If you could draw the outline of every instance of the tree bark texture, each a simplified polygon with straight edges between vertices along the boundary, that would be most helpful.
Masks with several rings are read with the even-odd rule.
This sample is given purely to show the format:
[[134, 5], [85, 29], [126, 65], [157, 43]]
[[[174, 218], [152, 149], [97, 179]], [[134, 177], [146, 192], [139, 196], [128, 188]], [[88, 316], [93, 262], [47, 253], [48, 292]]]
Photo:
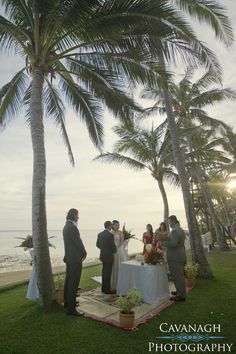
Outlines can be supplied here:
[[[201, 237], [194, 209], [194, 205], [190, 191], [190, 185], [187, 176], [184, 159], [182, 153], [180, 145], [179, 137], [175, 121], [175, 118], [172, 106], [171, 96], [168, 89], [168, 82], [164, 77], [163, 82], [163, 87], [162, 87], [166, 110], [167, 113], [168, 125], [170, 132], [173, 150], [176, 166], [178, 173], [184, 202], [185, 210], [188, 225], [190, 240], [190, 244], [192, 253], [193, 261], [194, 262], [199, 264], [199, 277], [210, 278], [214, 276], [207, 260], [203, 246]], [[165, 68], [165, 63], [163, 55], [160, 56], [161, 63]]]
[[49, 250], [47, 229], [46, 206], [46, 162], [44, 138], [43, 111], [43, 89], [44, 75], [43, 71], [39, 69], [35, 69], [33, 73], [32, 87], [31, 91], [30, 112], [31, 135], [33, 151], [33, 172], [32, 195], [32, 223], [33, 245], [35, 253], [35, 262], [38, 286], [41, 298], [42, 298], [43, 306], [46, 309], [50, 308], [55, 298], [55, 291], [52, 273]]

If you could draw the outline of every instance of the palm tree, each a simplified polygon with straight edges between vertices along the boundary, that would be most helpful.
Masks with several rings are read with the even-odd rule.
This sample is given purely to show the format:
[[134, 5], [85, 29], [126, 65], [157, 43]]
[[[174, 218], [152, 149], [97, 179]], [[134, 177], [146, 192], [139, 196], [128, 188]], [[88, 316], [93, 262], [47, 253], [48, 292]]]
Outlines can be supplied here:
[[[197, 156], [196, 149], [194, 146], [194, 140], [198, 142], [198, 152], [200, 146], [200, 153], [204, 153], [203, 160], [207, 158], [207, 144], [213, 149], [213, 143], [209, 144], [205, 140], [204, 151], [202, 151], [202, 138], [208, 131], [202, 131], [202, 127], [211, 127], [212, 131], [207, 135], [207, 139], [213, 138], [214, 130], [225, 129], [228, 131], [229, 127], [223, 122], [209, 116], [204, 109], [206, 106], [221, 102], [226, 99], [236, 99], [236, 92], [229, 88], [222, 89], [216, 88], [209, 88], [209, 86], [218, 82], [217, 78], [210, 70], [202, 76], [195, 82], [191, 82], [194, 72], [194, 68], [189, 67], [186, 72], [182, 80], [177, 85], [173, 82], [169, 83], [169, 91], [171, 95], [174, 113], [178, 120], [178, 126], [185, 130], [184, 134], [186, 137], [185, 142], [191, 155], [191, 161], [194, 166], [194, 174], [200, 185], [216, 230], [217, 239], [221, 250], [229, 250], [229, 248], [221, 228], [208, 190], [207, 185], [204, 181], [206, 177], [204, 171], [208, 162], [201, 168], [201, 162]], [[152, 113], [158, 110], [163, 113], [165, 110], [159, 106], [165, 104], [162, 92], [151, 90], [144, 92], [144, 97], [153, 97], [156, 101], [155, 105], [150, 109], [148, 109], [148, 114]], [[216, 140], [214, 144], [219, 145], [220, 141]], [[213, 150], [215, 162], [217, 157]], [[219, 156], [222, 153], [218, 152]]]
[[39, 289], [45, 307], [50, 307], [54, 298], [54, 288], [48, 246], [45, 192], [46, 180], [46, 167], [43, 116], [53, 118], [60, 130], [68, 150], [71, 163], [74, 164], [73, 154], [65, 126], [65, 109], [63, 98], [76, 111], [78, 115], [87, 126], [91, 138], [96, 147], [101, 148], [103, 140], [102, 117], [102, 109], [105, 105], [115, 116], [126, 120], [133, 116], [135, 110], [140, 110], [128, 93], [127, 82], [134, 83], [150, 80], [154, 83], [158, 76], [150, 70], [146, 65], [138, 62], [135, 57], [145, 60], [145, 54], [140, 50], [145, 46], [147, 51], [152, 44], [145, 43], [148, 37], [135, 36], [135, 28], [142, 17], [145, 24], [158, 23], [159, 7], [156, 7], [154, 16], [150, 16], [143, 1], [127, 2], [120, 2], [92, 0], [88, 1], [73, 1], [53, 0], [47, 2], [40, 0], [3, 0], [2, 4], [6, 14], [0, 16], [0, 47], [10, 53], [14, 52], [25, 59], [25, 64], [19, 72], [0, 91], [0, 123], [2, 127], [6, 126], [9, 119], [19, 114], [20, 110], [24, 105], [26, 116], [30, 123], [33, 152], [32, 221], [32, 229], [36, 259], [36, 269]]
[[[199, 275], [203, 277], [212, 277], [212, 272], [205, 256], [196, 217], [194, 210], [194, 205], [191, 196], [189, 183], [185, 166], [184, 158], [180, 146], [180, 142], [176, 125], [174, 112], [173, 112], [171, 96], [169, 90], [169, 80], [165, 75], [161, 75], [162, 90], [164, 99], [168, 122], [172, 143], [176, 166], [178, 173], [183, 195], [185, 210], [190, 234], [190, 238], [193, 260], [200, 264]], [[189, 15], [195, 17], [201, 22], [207, 23], [213, 30], [217, 38], [227, 45], [231, 44], [233, 40], [233, 33], [228, 19], [225, 13], [225, 8], [220, 5], [216, 1], [198, 0], [194, 0], [190, 2], [187, 0], [171, 0], [167, 3], [174, 3], [175, 6]], [[199, 42], [193, 42], [189, 47], [190, 37], [186, 40], [184, 44], [176, 45], [176, 40], [167, 36], [160, 36], [157, 42], [158, 56], [164, 73], [169, 62], [175, 61], [177, 54], [188, 53], [194, 55], [198, 54], [198, 58], [205, 63], [206, 56], [210, 54], [209, 49], [207, 52], [199, 47]], [[215, 59], [210, 63], [207, 59], [208, 68], [215, 69], [217, 64]], [[220, 78], [220, 69], [218, 65], [218, 73], [215, 74]]]
[[166, 134], [164, 124], [156, 128], [147, 129], [141, 128], [133, 123], [127, 123], [114, 127], [114, 132], [119, 136], [119, 140], [116, 143], [112, 152], [103, 153], [97, 156], [94, 160], [99, 160], [110, 163], [124, 164], [135, 170], [142, 170], [146, 169], [151, 173], [152, 177], [156, 180], [163, 199], [164, 211], [164, 220], [168, 223], [169, 209], [168, 200], [163, 182], [164, 179], [178, 186], [178, 178], [174, 172], [172, 166], [173, 162], [170, 138], [167, 131]]
[[208, 185], [210, 179], [208, 172], [212, 173], [213, 171], [217, 172], [224, 165], [228, 164], [230, 160], [226, 157], [224, 152], [218, 149], [221, 138], [215, 137], [211, 127], [208, 131], [205, 127], [196, 127], [192, 132], [191, 137], [188, 132], [187, 138], [187, 142], [189, 150], [190, 167], [192, 171], [192, 178], [200, 187], [200, 191], [206, 204], [208, 212], [213, 222], [218, 243], [221, 250], [229, 250], [229, 247], [226, 241], [222, 227], [221, 218], [217, 215]]

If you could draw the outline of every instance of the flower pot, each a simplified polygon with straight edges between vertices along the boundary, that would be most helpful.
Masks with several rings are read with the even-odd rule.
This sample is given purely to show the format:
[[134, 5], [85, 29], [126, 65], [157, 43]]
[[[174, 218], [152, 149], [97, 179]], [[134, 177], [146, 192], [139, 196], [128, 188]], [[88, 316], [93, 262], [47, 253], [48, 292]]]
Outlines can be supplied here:
[[130, 314], [126, 314], [121, 312], [119, 314], [120, 322], [120, 326], [126, 328], [133, 328], [134, 326], [135, 314], [134, 312]]
[[186, 287], [189, 288], [195, 287], [196, 281], [194, 278], [186, 278], [185, 281]]
[[61, 289], [57, 289], [56, 292], [56, 298], [58, 303], [60, 304], [64, 302], [64, 290], [63, 288]]

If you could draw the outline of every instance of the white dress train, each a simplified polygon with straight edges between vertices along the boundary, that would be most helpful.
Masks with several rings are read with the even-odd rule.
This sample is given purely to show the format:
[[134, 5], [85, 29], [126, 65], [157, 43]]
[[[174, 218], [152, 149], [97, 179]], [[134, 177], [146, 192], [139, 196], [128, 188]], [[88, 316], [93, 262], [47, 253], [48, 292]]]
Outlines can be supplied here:
[[27, 292], [26, 298], [30, 300], [36, 300], [40, 297], [38, 288], [37, 283], [36, 271], [34, 261], [34, 250], [32, 249], [29, 250], [30, 254], [33, 261], [31, 277], [30, 278], [28, 287]]

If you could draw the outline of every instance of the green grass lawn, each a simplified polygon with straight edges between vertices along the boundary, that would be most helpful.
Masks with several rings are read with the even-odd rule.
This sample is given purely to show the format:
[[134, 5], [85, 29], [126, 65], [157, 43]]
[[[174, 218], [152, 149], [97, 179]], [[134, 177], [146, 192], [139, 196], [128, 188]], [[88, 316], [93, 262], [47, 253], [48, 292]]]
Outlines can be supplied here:
[[[198, 280], [196, 288], [188, 296], [186, 303], [177, 303], [162, 312], [160, 316], [154, 318], [134, 331], [130, 332], [104, 324], [80, 317], [67, 316], [62, 309], [49, 313], [44, 313], [39, 304], [25, 299], [27, 285], [22, 285], [0, 293], [0, 354], [73, 354], [78, 353], [85, 354], [141, 354], [148, 353], [148, 342], [156, 342], [155, 337], [164, 334], [159, 331], [159, 325], [164, 322], [175, 324], [203, 324], [210, 323], [221, 324], [221, 335], [225, 337], [221, 342], [230, 343], [235, 343], [232, 352], [236, 354], [236, 342], [235, 338], [236, 328], [236, 255], [215, 251], [207, 256], [216, 277], [212, 280]], [[98, 285], [92, 280], [90, 276], [102, 274], [100, 266], [83, 269], [81, 284], [82, 290], [88, 290]]]

